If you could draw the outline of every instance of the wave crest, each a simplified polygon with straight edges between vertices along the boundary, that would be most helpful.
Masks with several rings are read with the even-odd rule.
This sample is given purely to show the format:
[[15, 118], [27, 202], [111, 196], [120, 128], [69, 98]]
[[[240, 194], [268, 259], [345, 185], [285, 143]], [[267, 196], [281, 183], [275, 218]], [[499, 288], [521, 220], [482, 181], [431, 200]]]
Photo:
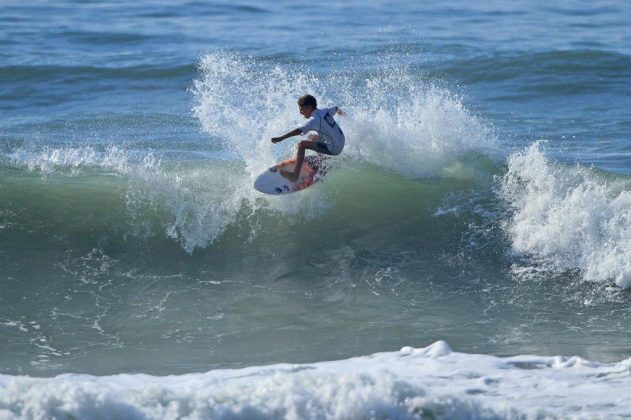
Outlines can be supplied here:
[[586, 280], [603, 282], [610, 281], [623, 288], [631, 288], [631, 193], [628, 189], [628, 182], [608, 180], [593, 170], [578, 166], [568, 167], [552, 163], [543, 153], [540, 141], [523, 151], [512, 155], [508, 162], [508, 170], [502, 181], [501, 194], [513, 211], [512, 218], [506, 227], [516, 251], [550, 259], [560, 269], [579, 268]]

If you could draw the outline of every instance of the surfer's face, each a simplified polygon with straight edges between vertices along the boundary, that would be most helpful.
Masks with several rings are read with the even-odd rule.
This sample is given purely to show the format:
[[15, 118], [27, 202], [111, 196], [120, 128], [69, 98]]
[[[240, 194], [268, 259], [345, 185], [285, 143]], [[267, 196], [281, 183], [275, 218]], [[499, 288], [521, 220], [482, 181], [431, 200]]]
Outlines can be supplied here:
[[305, 118], [309, 118], [314, 109], [311, 105], [299, 105], [299, 109], [301, 116], [302, 114]]

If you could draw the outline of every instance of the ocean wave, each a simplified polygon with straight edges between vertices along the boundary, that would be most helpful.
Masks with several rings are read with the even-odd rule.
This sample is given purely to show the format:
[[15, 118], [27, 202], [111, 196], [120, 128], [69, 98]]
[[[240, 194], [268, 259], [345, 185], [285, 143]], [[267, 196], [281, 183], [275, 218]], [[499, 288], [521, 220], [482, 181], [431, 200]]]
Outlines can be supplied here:
[[[439, 207], [443, 196], [473, 182], [466, 168], [451, 167], [453, 178], [439, 179], [418, 183], [364, 163], [346, 160], [343, 167], [336, 167], [322, 184], [281, 201], [270, 199], [252, 190], [250, 180], [242, 162], [229, 159], [189, 160], [171, 160], [157, 153], [115, 147], [67, 147], [26, 148], [16, 149], [4, 157], [4, 168], [0, 168], [7, 176], [0, 194], [6, 203], [15, 203], [5, 208], [10, 212], [18, 202], [22, 211], [8, 213], [5, 222], [11, 226], [31, 229], [35, 226], [69, 239], [82, 230], [88, 236], [99, 233], [93, 229], [105, 229], [102, 233], [114, 238], [123, 233], [127, 239], [137, 238], [145, 246], [162, 243], [163, 237], [176, 241], [188, 252], [209, 247], [224, 236], [227, 231], [249, 241], [261, 235], [267, 239], [297, 227], [308, 232], [317, 227], [319, 218], [324, 217], [328, 226], [344, 230], [354, 223], [363, 226], [392, 223], [392, 214], [407, 215], [404, 220], [416, 220], [422, 224], [434, 215], [423, 210], [424, 206]], [[100, 220], [108, 220], [109, 226], [89, 222], [96, 216]], [[370, 208], [358, 214], [356, 208], [359, 203]], [[98, 201], [102, 205], [96, 210], [91, 203]], [[395, 230], [408, 221], [391, 225]], [[44, 216], [35, 209], [47, 208]], [[384, 208], [382, 202], [392, 202], [391, 206]]]
[[[312, 91], [324, 102], [337, 102], [349, 112], [348, 118], [339, 120], [347, 134], [347, 149], [341, 159], [334, 159], [331, 172], [350, 163], [371, 164], [407, 177], [475, 178], [478, 161], [471, 155], [489, 156], [498, 150], [492, 128], [464, 106], [463, 99], [447, 90], [424, 82], [408, 70], [383, 72], [366, 79], [341, 74], [325, 80], [291, 66], [271, 65], [234, 54], [218, 53], [207, 55], [199, 64], [200, 75], [192, 89], [196, 102], [193, 110], [210, 142], [199, 146], [202, 150], [223, 150], [234, 159], [181, 161], [161, 158], [160, 149], [132, 150], [122, 146], [69, 145], [56, 147], [27, 144], [4, 151], [3, 160], [13, 166], [40, 173], [44, 176], [92, 174], [94, 170], [122, 175], [128, 183], [124, 200], [130, 219], [140, 221], [153, 211], [164, 217], [160, 223], [165, 236], [177, 240], [188, 253], [211, 245], [239, 220], [240, 228], [248, 230], [250, 239], [261, 229], [259, 215], [263, 212], [271, 212], [282, 216], [287, 223], [314, 219], [325, 215], [337, 201], [331, 196], [340, 189], [326, 183], [289, 197], [266, 197], [251, 188], [254, 178], [274, 162], [294, 153], [291, 141], [278, 146], [272, 145], [268, 138], [284, 132], [300, 121], [296, 104], [296, 94]], [[356, 92], [371, 92], [359, 104], [355, 98]]]
[[613, 282], [623, 288], [631, 288], [631, 193], [628, 182], [622, 178], [608, 178], [592, 169], [578, 166], [569, 167], [552, 162], [544, 155], [541, 142], [536, 142], [525, 150], [512, 155], [508, 162], [508, 170], [502, 181], [500, 194], [512, 210], [512, 217], [505, 227], [517, 252], [543, 257], [560, 269], [580, 269], [586, 281]]
[[[150, 219], [160, 223], [165, 236], [176, 240], [188, 252], [207, 247], [238, 222], [240, 230], [249, 230], [249, 239], [261, 230], [260, 219], [262, 213], [279, 215], [288, 224], [324, 217], [339, 201], [333, 195], [348, 189], [345, 184], [324, 183], [292, 196], [269, 198], [251, 188], [254, 178], [275, 162], [293, 154], [294, 141], [274, 146], [269, 139], [293, 128], [302, 119], [297, 110], [296, 96], [305, 92], [316, 93], [323, 105], [338, 103], [349, 115], [338, 119], [347, 135], [347, 148], [341, 157], [333, 159], [330, 180], [338, 178], [338, 182], [347, 183], [350, 178], [342, 174], [347, 167], [360, 167], [364, 174], [371, 170], [367, 165], [413, 180], [420, 178], [474, 179], [480, 175], [489, 178], [489, 171], [485, 162], [499, 150], [492, 127], [465, 107], [463, 98], [446, 89], [424, 81], [412, 69], [393, 69], [375, 74], [367, 78], [361, 73], [336, 75], [323, 79], [297, 67], [267, 63], [224, 52], [206, 55], [199, 64], [199, 77], [191, 89], [196, 101], [193, 110], [210, 142], [199, 145], [200, 150], [223, 150], [231, 159], [189, 160], [163, 159], [159, 147], [145, 150], [133, 150], [125, 146], [82, 145], [42, 146], [38, 143], [20, 145], [3, 150], [2, 160], [10, 166], [40, 173], [43, 177], [89, 175], [106, 172], [122, 175], [121, 183], [128, 182], [125, 196], [120, 198], [126, 205], [129, 219], [140, 222], [153, 212], [161, 215]], [[374, 192], [374, 199], [379, 201], [380, 193]]]
[[[177, 241], [188, 252], [209, 246], [240, 220], [253, 237], [259, 229], [259, 217], [239, 216], [270, 212], [280, 215], [289, 223], [322, 217], [338, 202], [334, 197], [344, 186], [314, 187], [293, 196], [270, 198], [255, 191], [251, 186], [256, 177], [274, 163], [294, 153], [295, 141], [273, 146], [269, 139], [294, 127], [302, 119], [297, 110], [296, 97], [305, 92], [315, 93], [323, 105], [337, 103], [348, 112], [348, 117], [338, 119], [347, 135], [347, 148], [340, 158], [333, 159], [331, 181], [338, 168], [370, 164], [411, 179], [431, 177], [465, 179], [475, 178], [478, 164], [498, 150], [492, 127], [467, 109], [462, 98], [446, 89], [424, 81], [410, 69], [391, 69], [367, 77], [363, 72], [336, 75], [323, 79], [297, 66], [273, 64], [234, 54], [221, 52], [206, 55], [199, 64], [199, 76], [191, 90], [195, 100], [193, 111], [209, 140], [197, 146], [201, 150], [221, 150], [233, 159], [203, 161], [199, 159], [188, 161], [162, 158], [160, 146], [137, 151], [125, 146], [94, 145], [85, 142], [60, 146], [26, 143], [4, 148], [1, 160], [11, 166], [46, 176], [96, 176], [103, 172], [121, 175], [128, 185], [123, 201], [130, 219], [142, 219], [154, 211], [166, 216], [162, 223], [164, 235]], [[101, 70], [81, 68], [71, 74]], [[113, 69], [125, 77], [130, 76], [125, 69]], [[50, 70], [61, 75], [67, 69]], [[49, 76], [46, 67], [41, 76]], [[488, 177], [486, 168], [479, 171]]]
[[577, 357], [555, 357], [529, 356], [501, 357], [453, 352], [445, 342], [440, 341], [424, 348], [404, 347], [399, 351], [337, 361], [298, 365], [284, 364], [163, 377], [134, 374], [97, 377], [88, 375], [66, 374], [51, 378], [37, 378], [0, 375], [0, 418], [56, 418], [121, 417], [133, 419], [158, 418], [284, 418], [290, 419], [355, 418], [562, 418], [568, 417], [585, 418], [622, 416], [630, 411], [631, 405], [627, 396], [630, 381], [631, 359], [609, 364], [593, 362]]

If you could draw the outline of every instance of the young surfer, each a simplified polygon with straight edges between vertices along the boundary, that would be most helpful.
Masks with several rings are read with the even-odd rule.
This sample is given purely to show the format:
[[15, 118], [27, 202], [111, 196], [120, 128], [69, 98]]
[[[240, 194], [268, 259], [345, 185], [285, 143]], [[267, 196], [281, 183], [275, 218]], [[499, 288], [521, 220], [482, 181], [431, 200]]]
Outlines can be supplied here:
[[329, 155], [336, 155], [340, 154], [345, 144], [345, 137], [340, 127], [333, 118], [334, 114], [345, 115], [343, 111], [337, 107], [318, 109], [316, 99], [311, 95], [304, 95], [298, 99], [299, 111], [307, 120], [304, 124], [290, 132], [280, 137], [275, 137], [270, 140], [275, 144], [292, 136], [303, 135], [310, 131], [316, 131], [318, 134], [310, 134], [307, 140], [303, 140], [299, 142], [295, 168], [293, 172], [281, 170], [280, 174], [293, 182], [298, 180], [305, 155], [306, 149]]

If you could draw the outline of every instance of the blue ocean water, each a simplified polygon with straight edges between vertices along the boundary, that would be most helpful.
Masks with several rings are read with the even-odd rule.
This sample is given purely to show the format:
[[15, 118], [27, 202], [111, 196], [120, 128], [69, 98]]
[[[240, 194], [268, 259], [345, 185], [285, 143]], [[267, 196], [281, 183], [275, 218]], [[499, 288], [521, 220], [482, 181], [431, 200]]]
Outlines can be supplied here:
[[[619, 1], [409, 2], [276, 2], [48, 1], [19, 2], [7, 0], [0, 10], [0, 417], [88, 417], [98, 412], [135, 417], [376, 417], [565, 415], [563, 408], [581, 406], [577, 416], [629, 414], [621, 399], [607, 406], [561, 392], [558, 411], [530, 412], [528, 405], [507, 407], [493, 399], [493, 378], [457, 395], [429, 393], [433, 383], [408, 378], [402, 366], [383, 376], [394, 354], [356, 372], [352, 357], [447, 341], [455, 353], [438, 343], [424, 352], [465, 369], [490, 356], [539, 355], [542, 382], [554, 376], [554, 369], [586, 366], [614, 381], [629, 374], [631, 318], [631, 160], [629, 107], [631, 95], [631, 6]], [[304, 93], [314, 93], [322, 106], [339, 105], [349, 115], [338, 118], [348, 144], [323, 183], [288, 197], [266, 197], [252, 189], [253, 179], [269, 165], [294, 153], [295, 140], [273, 145], [269, 140], [302, 122], [295, 100]], [[365, 394], [346, 407], [302, 384], [339, 384], [324, 361], [337, 360], [346, 380]], [[176, 385], [140, 375], [172, 375], [193, 391], [183, 396], [194, 409], [152, 408]], [[263, 377], [259, 387], [279, 390], [258, 400], [241, 398], [241, 371], [224, 375], [221, 368], [246, 368], [245, 373]], [[509, 384], [532, 384], [519, 376], [524, 365], [496, 359], [475, 375], [497, 376], [496, 367], [511, 370]], [[260, 368], [271, 363], [313, 363], [314, 374], [285, 375], [292, 368]], [[125, 382], [116, 374], [128, 374], [131, 382], [149, 390], [143, 398], [128, 400]], [[606, 394], [587, 373], [569, 370], [567, 384], [594, 382], [594, 395]], [[68, 373], [100, 376], [88, 390], [81, 375], [39, 381], [17, 376], [50, 377]], [[501, 398], [527, 397], [545, 404], [541, 396], [518, 387]], [[233, 394], [197, 393], [197, 389], [224, 383]], [[295, 405], [273, 406], [279, 395], [306, 399]], [[73, 385], [86, 392], [84, 398], [56, 391]], [[410, 362], [422, 377], [434, 368], [418, 361]], [[95, 408], [90, 401], [105, 397], [112, 403]], [[442, 371], [456, 382], [467, 375]], [[581, 357], [577, 359], [551, 359], [557, 355]]]

